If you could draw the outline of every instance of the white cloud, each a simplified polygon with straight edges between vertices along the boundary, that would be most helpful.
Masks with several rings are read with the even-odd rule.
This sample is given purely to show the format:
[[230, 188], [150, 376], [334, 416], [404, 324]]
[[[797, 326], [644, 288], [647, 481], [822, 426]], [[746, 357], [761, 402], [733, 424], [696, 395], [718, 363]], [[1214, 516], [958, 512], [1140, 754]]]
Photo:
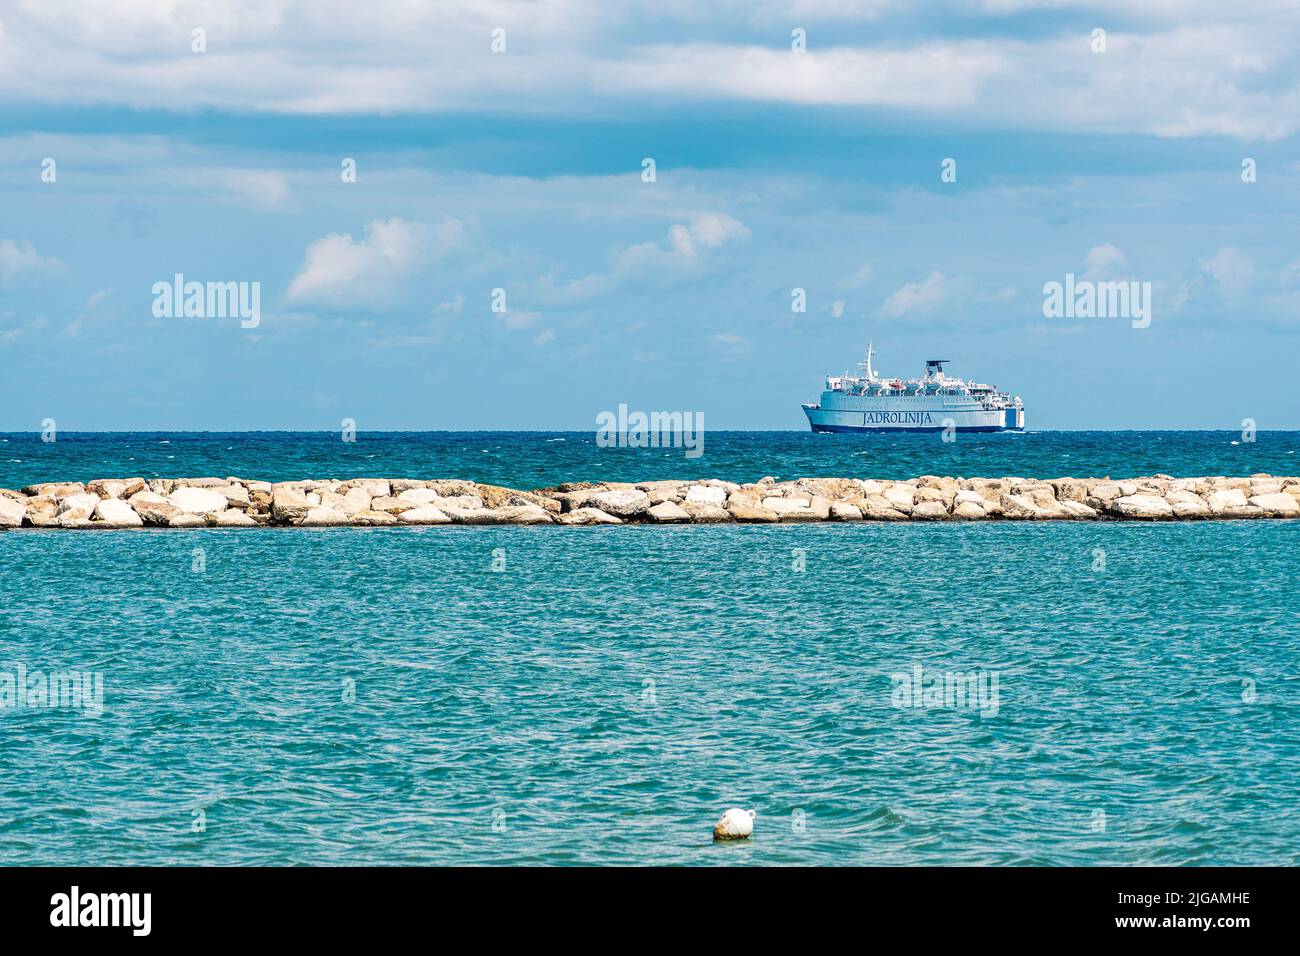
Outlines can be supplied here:
[[546, 329], [533, 338], [533, 345], [537, 347], [542, 347], [555, 340], [556, 335], [553, 329]]
[[283, 207], [289, 198], [291, 192], [287, 179], [283, 173], [271, 170], [243, 169], [228, 169], [216, 172], [227, 194], [237, 201], [247, 204], [259, 209], [273, 210]]
[[843, 284], [850, 288], [860, 288], [864, 287], [872, 282], [874, 278], [874, 271], [871, 264], [865, 263], [856, 270]]
[[47, 278], [62, 274], [67, 271], [67, 265], [57, 258], [41, 256], [30, 242], [25, 240], [2, 239], [0, 243], [0, 283], [7, 285], [17, 280]]
[[506, 329], [514, 331], [529, 328], [541, 317], [541, 313], [537, 311], [521, 310], [511, 310], [502, 314], [502, 320]]
[[1219, 248], [1212, 257], [1199, 260], [1198, 264], [1204, 273], [1216, 283], [1226, 296], [1234, 297], [1245, 291], [1253, 281], [1255, 276], [1254, 264], [1251, 259], [1235, 247], [1225, 246]]
[[882, 316], [896, 318], [913, 312], [925, 312], [933, 309], [944, 301], [948, 294], [949, 281], [941, 272], [933, 271], [926, 279], [901, 286], [885, 300], [879, 311]]
[[458, 315], [462, 312], [465, 301], [465, 295], [459, 294], [453, 299], [439, 303], [434, 309], [432, 313], [436, 316]]
[[1090, 280], [1099, 280], [1111, 277], [1116, 271], [1127, 263], [1127, 258], [1123, 251], [1112, 244], [1107, 243], [1090, 248], [1085, 258], [1083, 278]]
[[[664, 2], [649, 25], [638, 5], [598, 5], [586, 0], [523, 4], [499, 0], [445, 0], [436, 4], [373, 0], [363, 5], [343, 1], [229, 0], [223, 4], [104, 2], [45, 1], [9, 4], [0, 36], [0, 100], [191, 111], [197, 109], [304, 114], [487, 111], [524, 107], [527, 111], [586, 116], [597, 108], [616, 115], [653, 97], [658, 105], [732, 100], [869, 107], [960, 118], [965, 126], [1088, 132], [1279, 139], [1300, 130], [1300, 88], [1295, 79], [1293, 51], [1300, 42], [1294, 0], [1263, 0], [1233, 7], [1207, 0], [1151, 0], [1135, 18], [1124, 0], [963, 0], [956, 15], [980, 24], [979, 36], [953, 36], [945, 18], [918, 19], [901, 0], [805, 0], [796, 6]], [[1106, 53], [1092, 53], [1084, 9], [1112, 22]], [[807, 21], [808, 52], [790, 52], [789, 25]], [[190, 53], [190, 25], [201, 21], [208, 31], [208, 53]], [[508, 55], [487, 54], [489, 31], [507, 26]], [[770, 37], [762, 42], [700, 42], [697, 37]]]
[[289, 287], [287, 298], [290, 302], [339, 306], [384, 304], [394, 296], [395, 285], [422, 266], [464, 246], [468, 240], [465, 227], [458, 219], [449, 218], [434, 226], [392, 218], [371, 222], [366, 228], [365, 238], [357, 241], [349, 234], [334, 233], [315, 241], [307, 248], [302, 265]]
[[843, 299], [833, 301], [828, 309], [832, 317], [836, 319], [842, 318], [845, 312], [846, 304]]
[[588, 275], [558, 286], [552, 276], [545, 276], [536, 283], [535, 295], [542, 303], [568, 305], [606, 294], [626, 282], [670, 282], [699, 273], [712, 255], [726, 244], [748, 238], [751, 231], [737, 219], [722, 213], [711, 212], [696, 215], [687, 223], [670, 225], [665, 241], [647, 242], [628, 247], [618, 254], [609, 273]]

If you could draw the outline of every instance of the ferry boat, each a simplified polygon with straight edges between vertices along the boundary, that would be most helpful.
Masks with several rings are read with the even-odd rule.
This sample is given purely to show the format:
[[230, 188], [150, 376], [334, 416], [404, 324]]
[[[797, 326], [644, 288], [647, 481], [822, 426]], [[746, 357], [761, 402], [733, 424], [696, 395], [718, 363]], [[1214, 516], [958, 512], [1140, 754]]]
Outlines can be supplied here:
[[874, 350], [869, 343], [865, 361], [858, 364], [863, 375], [828, 376], [819, 403], [802, 405], [813, 432], [934, 432], [951, 428], [958, 432], [1023, 431], [1025, 426], [1024, 406], [1021, 398], [992, 386], [947, 376], [943, 368], [947, 359], [934, 359], [926, 361], [924, 377], [905, 380], [884, 378], [877, 374], [872, 365]]

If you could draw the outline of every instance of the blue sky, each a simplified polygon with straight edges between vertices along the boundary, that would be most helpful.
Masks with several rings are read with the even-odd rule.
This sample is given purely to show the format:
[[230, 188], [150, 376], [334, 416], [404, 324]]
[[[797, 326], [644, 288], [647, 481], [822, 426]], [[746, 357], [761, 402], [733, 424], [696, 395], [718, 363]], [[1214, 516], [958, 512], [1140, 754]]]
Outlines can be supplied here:
[[[131, 3], [15, 3], [0, 12], [0, 430], [77, 429], [336, 429], [345, 417], [368, 429], [591, 429], [602, 409], [702, 411], [708, 428], [805, 428], [799, 402], [815, 400], [825, 374], [851, 368], [872, 338], [880, 371], [909, 376], [931, 355], [953, 359], [951, 369], [1021, 393], [1031, 428], [1237, 427], [1250, 416], [1264, 429], [1300, 427], [1300, 165], [1300, 22], [1293, 3], [1146, 3], [985, 0], [941, 4], [839, 0], [769, 4], [422, 3]], [[1152, 283], [1152, 323], [1044, 318], [1042, 286], [1065, 276]], [[261, 283], [261, 322], [154, 317], [152, 285], [179, 272], [189, 280]], [[807, 312], [790, 311], [792, 289], [806, 289]], [[343, 158], [357, 160], [357, 181], [341, 181]], [[941, 161], [956, 159], [956, 182], [941, 182]], [[506, 52], [490, 51], [495, 28], [505, 29]], [[806, 52], [790, 49], [793, 29], [806, 31]], [[656, 182], [642, 181], [643, 158], [655, 159]], [[57, 179], [41, 181], [44, 159], [55, 159]], [[1244, 159], [1254, 159], [1257, 181], [1242, 182]], [[1106, 51], [1094, 51], [1093, 29], [1105, 29]], [[490, 309], [498, 287], [509, 311]], [[207, 51], [191, 50], [200, 27]]]

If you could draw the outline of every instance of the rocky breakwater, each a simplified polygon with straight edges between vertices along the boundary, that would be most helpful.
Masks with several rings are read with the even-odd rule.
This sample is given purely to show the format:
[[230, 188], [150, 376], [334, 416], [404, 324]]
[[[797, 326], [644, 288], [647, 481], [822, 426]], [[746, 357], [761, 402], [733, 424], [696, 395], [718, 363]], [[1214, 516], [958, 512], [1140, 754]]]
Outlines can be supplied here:
[[637, 483], [570, 483], [544, 489], [520, 490], [462, 480], [369, 479], [268, 482], [235, 478], [155, 479], [132, 478], [34, 484], [20, 490], [0, 489], [0, 529], [254, 528], [272, 526], [314, 527], [479, 524], [576, 525], [771, 523], [838, 521], [1126, 520], [1300, 518], [1300, 477], [1257, 476], [1180, 478], [1163, 475], [1120, 480], [1106, 478], [1060, 479], [923, 477], [902, 481], [844, 478], [763, 479], [745, 485], [719, 480], [662, 480]]

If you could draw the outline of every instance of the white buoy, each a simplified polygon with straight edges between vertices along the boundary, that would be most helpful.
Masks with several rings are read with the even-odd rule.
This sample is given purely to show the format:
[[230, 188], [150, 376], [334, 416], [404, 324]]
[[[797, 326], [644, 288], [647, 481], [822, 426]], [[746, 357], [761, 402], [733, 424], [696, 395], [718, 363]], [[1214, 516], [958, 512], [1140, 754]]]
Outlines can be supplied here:
[[726, 811], [714, 827], [713, 836], [715, 841], [743, 839], [749, 838], [753, 831], [753, 823], [756, 816], [756, 811], [733, 808]]

